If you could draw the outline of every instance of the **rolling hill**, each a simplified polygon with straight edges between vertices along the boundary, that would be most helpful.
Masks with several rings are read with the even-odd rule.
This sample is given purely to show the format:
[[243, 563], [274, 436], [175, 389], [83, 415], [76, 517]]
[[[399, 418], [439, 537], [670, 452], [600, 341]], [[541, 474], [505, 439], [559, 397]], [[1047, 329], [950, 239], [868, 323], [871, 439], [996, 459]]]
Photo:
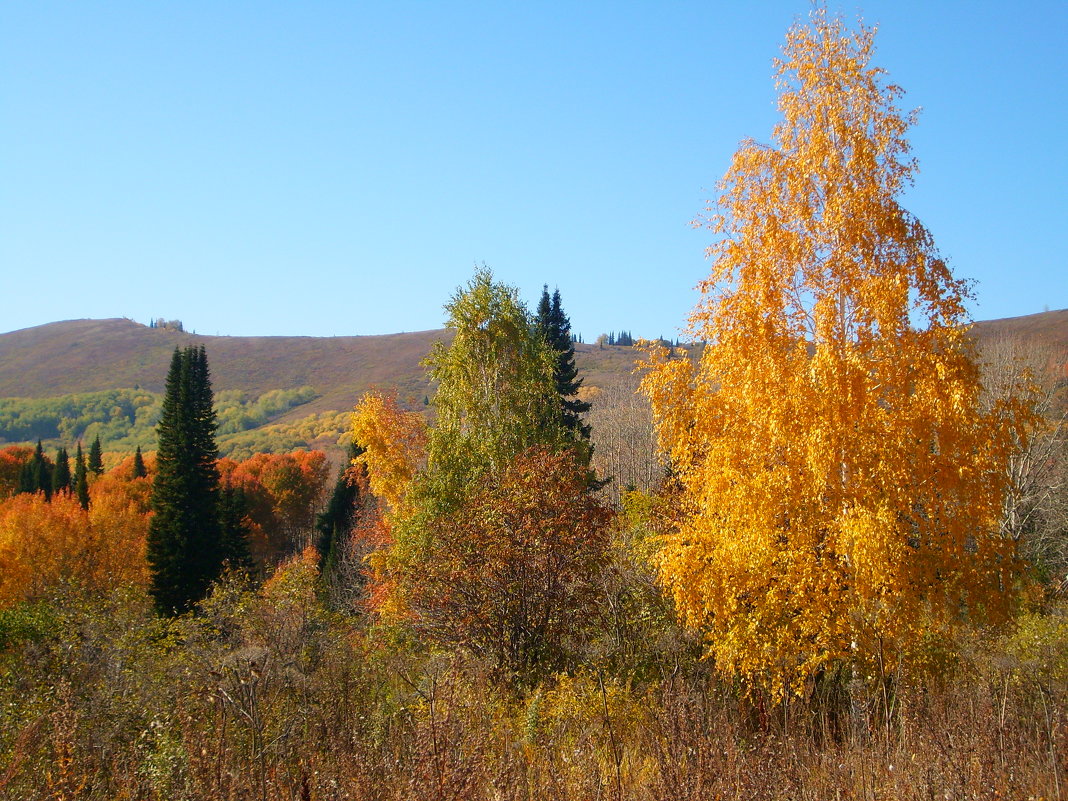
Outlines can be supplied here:
[[[11, 398], [37, 400], [129, 388], [160, 396], [174, 347], [203, 344], [207, 350], [215, 393], [241, 392], [251, 401], [268, 393], [310, 387], [315, 397], [266, 420], [276, 433], [285, 425], [292, 428], [276, 445], [286, 447], [313, 439], [317, 448], [333, 446], [346, 424], [340, 415], [348, 412], [363, 393], [374, 387], [395, 388], [403, 405], [419, 409], [432, 390], [421, 363], [435, 341], [449, 339], [449, 332], [442, 330], [375, 336], [333, 337], [245, 337], [207, 336], [143, 325], [128, 319], [62, 321], [0, 335], [0, 404]], [[631, 348], [580, 346], [579, 361], [590, 385], [630, 371], [634, 359]], [[147, 442], [119, 438], [114, 445], [120, 449]], [[315, 416], [321, 419], [297, 432], [300, 423]], [[132, 423], [137, 409], [124, 408]], [[31, 439], [0, 436], [0, 442]], [[86, 436], [93, 437], [99, 429], [93, 427]], [[44, 434], [45, 440], [66, 438]], [[220, 441], [224, 453], [233, 448]], [[100, 428], [106, 446], [109, 434]]]
[[[298, 440], [319, 438], [318, 446], [335, 444], [345, 414], [365, 391], [374, 387], [396, 388], [400, 401], [411, 408], [420, 408], [432, 390], [420, 363], [436, 340], [447, 340], [449, 332], [442, 330], [375, 336], [331, 337], [246, 337], [208, 336], [146, 326], [128, 319], [63, 321], [0, 334], [0, 399], [43, 399], [120, 389], [135, 389], [155, 395], [160, 394], [174, 347], [200, 343], [207, 348], [216, 393], [241, 392], [250, 403], [270, 392], [310, 387], [295, 406], [275, 409], [275, 415], [248, 423], [253, 429], [273, 425], [275, 433], [290, 425], [283, 447]], [[1059, 353], [1068, 352], [1068, 309], [976, 323], [973, 331], [981, 344], [1000, 339], [1031, 340]], [[577, 361], [587, 387], [602, 386], [632, 371], [636, 353], [632, 348], [576, 345]], [[295, 427], [314, 416], [320, 418], [315, 431], [298, 433]]]

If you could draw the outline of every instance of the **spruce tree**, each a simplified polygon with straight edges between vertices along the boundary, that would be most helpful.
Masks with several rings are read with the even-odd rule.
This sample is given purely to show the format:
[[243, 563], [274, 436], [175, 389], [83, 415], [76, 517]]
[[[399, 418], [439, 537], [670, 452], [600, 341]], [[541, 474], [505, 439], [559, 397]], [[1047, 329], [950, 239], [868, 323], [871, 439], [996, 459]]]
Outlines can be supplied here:
[[103, 472], [102, 452], [99, 435], [94, 440], [90, 447], [88, 457], [88, 470], [94, 474], [100, 476]]
[[[19, 480], [19, 493], [32, 493], [37, 491], [37, 483], [34, 474], [34, 462], [36, 457], [36, 453], [21, 465]], [[39, 442], [38, 447], [41, 447]]]
[[52, 475], [51, 490], [53, 495], [62, 492], [69, 492], [71, 488], [71, 474], [68, 451], [64, 448], [60, 448], [57, 453]]
[[89, 498], [87, 474], [87, 470], [85, 458], [80, 441], [77, 446], [73, 484], [74, 492], [82, 508], [87, 510], [89, 507]]
[[240, 486], [221, 488], [220, 493], [220, 503], [219, 512], [221, 532], [221, 555], [223, 564], [231, 570], [251, 571], [253, 564], [248, 542], [249, 531], [248, 518], [249, 507], [245, 490]]
[[348, 462], [340, 469], [335, 487], [325, 510], [317, 516], [316, 525], [318, 536], [317, 549], [320, 556], [320, 571], [323, 576], [328, 576], [336, 568], [341, 537], [354, 525], [359, 499], [359, 488], [351, 473], [353, 461], [365, 450], [353, 442], [348, 448]]
[[589, 441], [591, 427], [583, 422], [582, 415], [590, 409], [590, 404], [579, 399], [577, 395], [582, 384], [582, 379], [578, 377], [569, 319], [562, 309], [560, 294], [558, 288], [550, 298], [546, 284], [538, 306], [537, 325], [544, 339], [556, 353], [556, 363], [554, 369], [554, 381], [561, 400], [561, 424], [579, 440]]
[[20, 477], [20, 491], [28, 493], [44, 492], [46, 499], [50, 500], [52, 491], [52, 465], [50, 461], [44, 454], [42, 443], [39, 438], [32, 458], [23, 465]]
[[188, 610], [206, 595], [210, 585], [219, 575], [223, 560], [220, 519], [219, 475], [216, 466], [217, 450], [215, 442], [216, 421], [206, 354], [203, 346], [175, 350], [168, 375], [157, 433], [158, 442], [156, 470], [152, 494], [153, 515], [148, 534], [147, 555], [152, 575], [151, 592], [158, 612], [163, 615], [179, 614]]
[[135, 478], [143, 478], [147, 476], [147, 470], [144, 463], [140, 446], [137, 446], [134, 457], [133, 466], [133, 473]]

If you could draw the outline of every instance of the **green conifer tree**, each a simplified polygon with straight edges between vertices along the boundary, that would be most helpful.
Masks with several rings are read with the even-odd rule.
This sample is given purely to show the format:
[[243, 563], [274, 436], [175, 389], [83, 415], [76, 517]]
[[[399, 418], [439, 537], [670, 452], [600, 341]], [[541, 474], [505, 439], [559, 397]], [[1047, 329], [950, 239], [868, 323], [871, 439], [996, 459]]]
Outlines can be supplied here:
[[134, 478], [143, 478], [147, 476], [147, 470], [144, 463], [140, 446], [137, 446], [134, 457], [133, 468]]
[[219, 512], [221, 532], [221, 554], [223, 564], [231, 570], [251, 571], [253, 564], [248, 541], [250, 531], [248, 523], [248, 501], [243, 487], [223, 487], [220, 491], [220, 503]]
[[355, 520], [359, 501], [359, 488], [353, 479], [351, 471], [359, 468], [352, 466], [353, 460], [365, 451], [355, 443], [351, 443], [348, 450], [348, 461], [341, 468], [332, 494], [325, 510], [317, 516], [316, 525], [318, 536], [317, 549], [320, 556], [320, 571], [323, 576], [329, 576], [336, 567], [339, 556], [340, 540], [352, 526]]
[[94, 440], [90, 447], [88, 457], [88, 470], [94, 474], [99, 476], [103, 473], [102, 450], [99, 435]]
[[[19, 483], [19, 493], [32, 493], [37, 491], [37, 482], [34, 473], [34, 462], [36, 458], [36, 452], [35, 455], [23, 463], [20, 470]], [[38, 447], [41, 447], [39, 442]]]
[[[569, 319], [562, 309], [560, 294], [558, 288], [550, 298], [546, 284], [537, 308], [537, 326], [545, 340], [555, 352], [554, 382], [561, 401], [561, 424], [579, 440], [588, 441], [590, 436], [590, 426], [582, 421], [582, 415], [590, 409], [590, 404], [577, 398], [583, 380], [578, 375]], [[589, 453], [585, 457], [588, 464]]]
[[39, 438], [32, 458], [23, 465], [20, 477], [20, 491], [29, 493], [44, 492], [46, 499], [50, 500], [52, 491], [52, 463], [44, 454], [42, 443]]
[[215, 440], [216, 421], [206, 354], [203, 346], [176, 349], [169, 370], [157, 433], [158, 445], [152, 496], [153, 515], [148, 534], [147, 557], [152, 573], [151, 592], [158, 612], [164, 616], [185, 612], [206, 595], [210, 585], [219, 575], [223, 562], [222, 533], [220, 523], [219, 475], [216, 467], [217, 451]]
[[64, 448], [60, 448], [57, 452], [54, 467], [52, 473], [51, 490], [53, 495], [62, 492], [69, 492], [71, 488], [71, 482], [72, 478], [71, 474], [68, 451]]
[[87, 475], [87, 468], [84, 454], [80, 442], [77, 447], [73, 483], [74, 492], [82, 508], [87, 510], [90, 504]]

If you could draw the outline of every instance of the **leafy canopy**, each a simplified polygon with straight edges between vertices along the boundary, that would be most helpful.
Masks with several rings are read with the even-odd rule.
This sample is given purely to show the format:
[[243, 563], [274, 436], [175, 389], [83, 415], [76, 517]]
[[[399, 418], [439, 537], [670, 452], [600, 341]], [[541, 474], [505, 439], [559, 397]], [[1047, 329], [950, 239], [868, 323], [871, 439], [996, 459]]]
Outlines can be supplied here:
[[452, 344], [437, 343], [425, 361], [437, 389], [431, 401], [437, 418], [429, 434], [428, 471], [443, 496], [455, 501], [485, 472], [498, 472], [519, 453], [536, 444], [555, 449], [571, 440], [562, 424], [554, 377], [556, 354], [537, 328], [514, 287], [493, 281], [492, 272], [482, 267], [446, 306], [447, 326], [456, 332]]
[[609, 513], [594, 496], [575, 433], [566, 427], [555, 375], [557, 353], [512, 287], [494, 282], [490, 271], [483, 269], [445, 305], [454, 334], [451, 344], [437, 344], [425, 362], [437, 387], [433, 400], [434, 424], [426, 429], [419, 415], [401, 410], [395, 399], [372, 392], [363, 398], [353, 416], [353, 438], [364, 450], [355, 461], [365, 467], [371, 489], [389, 504], [383, 521], [388, 545], [367, 557], [373, 573], [372, 602], [385, 619], [406, 623], [438, 645], [458, 645], [490, 659], [503, 674], [527, 677], [562, 664], [577, 618], [587, 615], [593, 580], [603, 559]]
[[643, 385], [653, 404], [659, 438], [681, 482], [686, 513], [676, 534], [666, 538], [661, 572], [685, 618], [706, 631], [709, 650], [723, 671], [740, 672], [777, 689], [794, 686], [834, 660], [878, 660], [886, 670], [932, 626], [949, 626], [962, 615], [998, 617], [1006, 611], [1017, 568], [1012, 542], [997, 535], [1010, 430], [1020, 429], [1021, 415], [981, 407], [979, 375], [966, 339], [967, 285], [953, 277], [923, 224], [898, 204], [916, 169], [905, 135], [915, 116], [896, 107], [901, 91], [872, 66], [874, 30], [850, 31], [819, 7], [808, 24], [790, 29], [778, 71], [780, 121], [771, 146], [746, 140], [735, 155], [704, 221], [718, 239], [708, 250], [712, 274], [699, 287], [705, 296], [690, 317], [691, 336], [709, 343], [697, 362], [667, 359], [663, 348]]

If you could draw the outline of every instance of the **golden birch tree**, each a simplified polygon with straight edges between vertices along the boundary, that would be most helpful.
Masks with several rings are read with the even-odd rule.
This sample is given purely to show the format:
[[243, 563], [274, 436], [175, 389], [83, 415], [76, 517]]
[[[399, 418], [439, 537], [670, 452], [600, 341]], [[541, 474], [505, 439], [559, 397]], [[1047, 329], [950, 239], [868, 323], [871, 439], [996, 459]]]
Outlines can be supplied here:
[[363, 450], [354, 460], [354, 464], [362, 465], [367, 471], [371, 491], [385, 500], [393, 514], [402, 516], [408, 511], [405, 502], [409, 486], [426, 459], [427, 430], [425, 421], [419, 413], [402, 410], [395, 395], [371, 390], [363, 396], [355, 408], [352, 417], [352, 437]]
[[702, 220], [717, 238], [707, 252], [713, 267], [690, 319], [690, 335], [709, 344], [696, 360], [668, 360], [661, 349], [642, 385], [652, 402], [659, 438], [684, 489], [686, 512], [677, 532], [665, 539], [661, 572], [684, 618], [705, 630], [710, 653], [721, 670], [741, 673], [775, 691], [799, 689], [805, 679], [834, 663], [867, 661], [882, 675], [925, 636], [963, 619], [1004, 615], [1019, 568], [1011, 540], [997, 533], [1012, 431], [1022, 432], [1026, 410], [983, 409], [979, 374], [967, 340], [967, 284], [953, 277], [926, 228], [898, 202], [917, 169], [905, 136], [916, 117], [895, 105], [903, 92], [872, 66], [874, 29], [851, 30], [818, 7], [808, 25], [794, 25], [776, 67], [781, 119], [771, 145], [743, 141]]

